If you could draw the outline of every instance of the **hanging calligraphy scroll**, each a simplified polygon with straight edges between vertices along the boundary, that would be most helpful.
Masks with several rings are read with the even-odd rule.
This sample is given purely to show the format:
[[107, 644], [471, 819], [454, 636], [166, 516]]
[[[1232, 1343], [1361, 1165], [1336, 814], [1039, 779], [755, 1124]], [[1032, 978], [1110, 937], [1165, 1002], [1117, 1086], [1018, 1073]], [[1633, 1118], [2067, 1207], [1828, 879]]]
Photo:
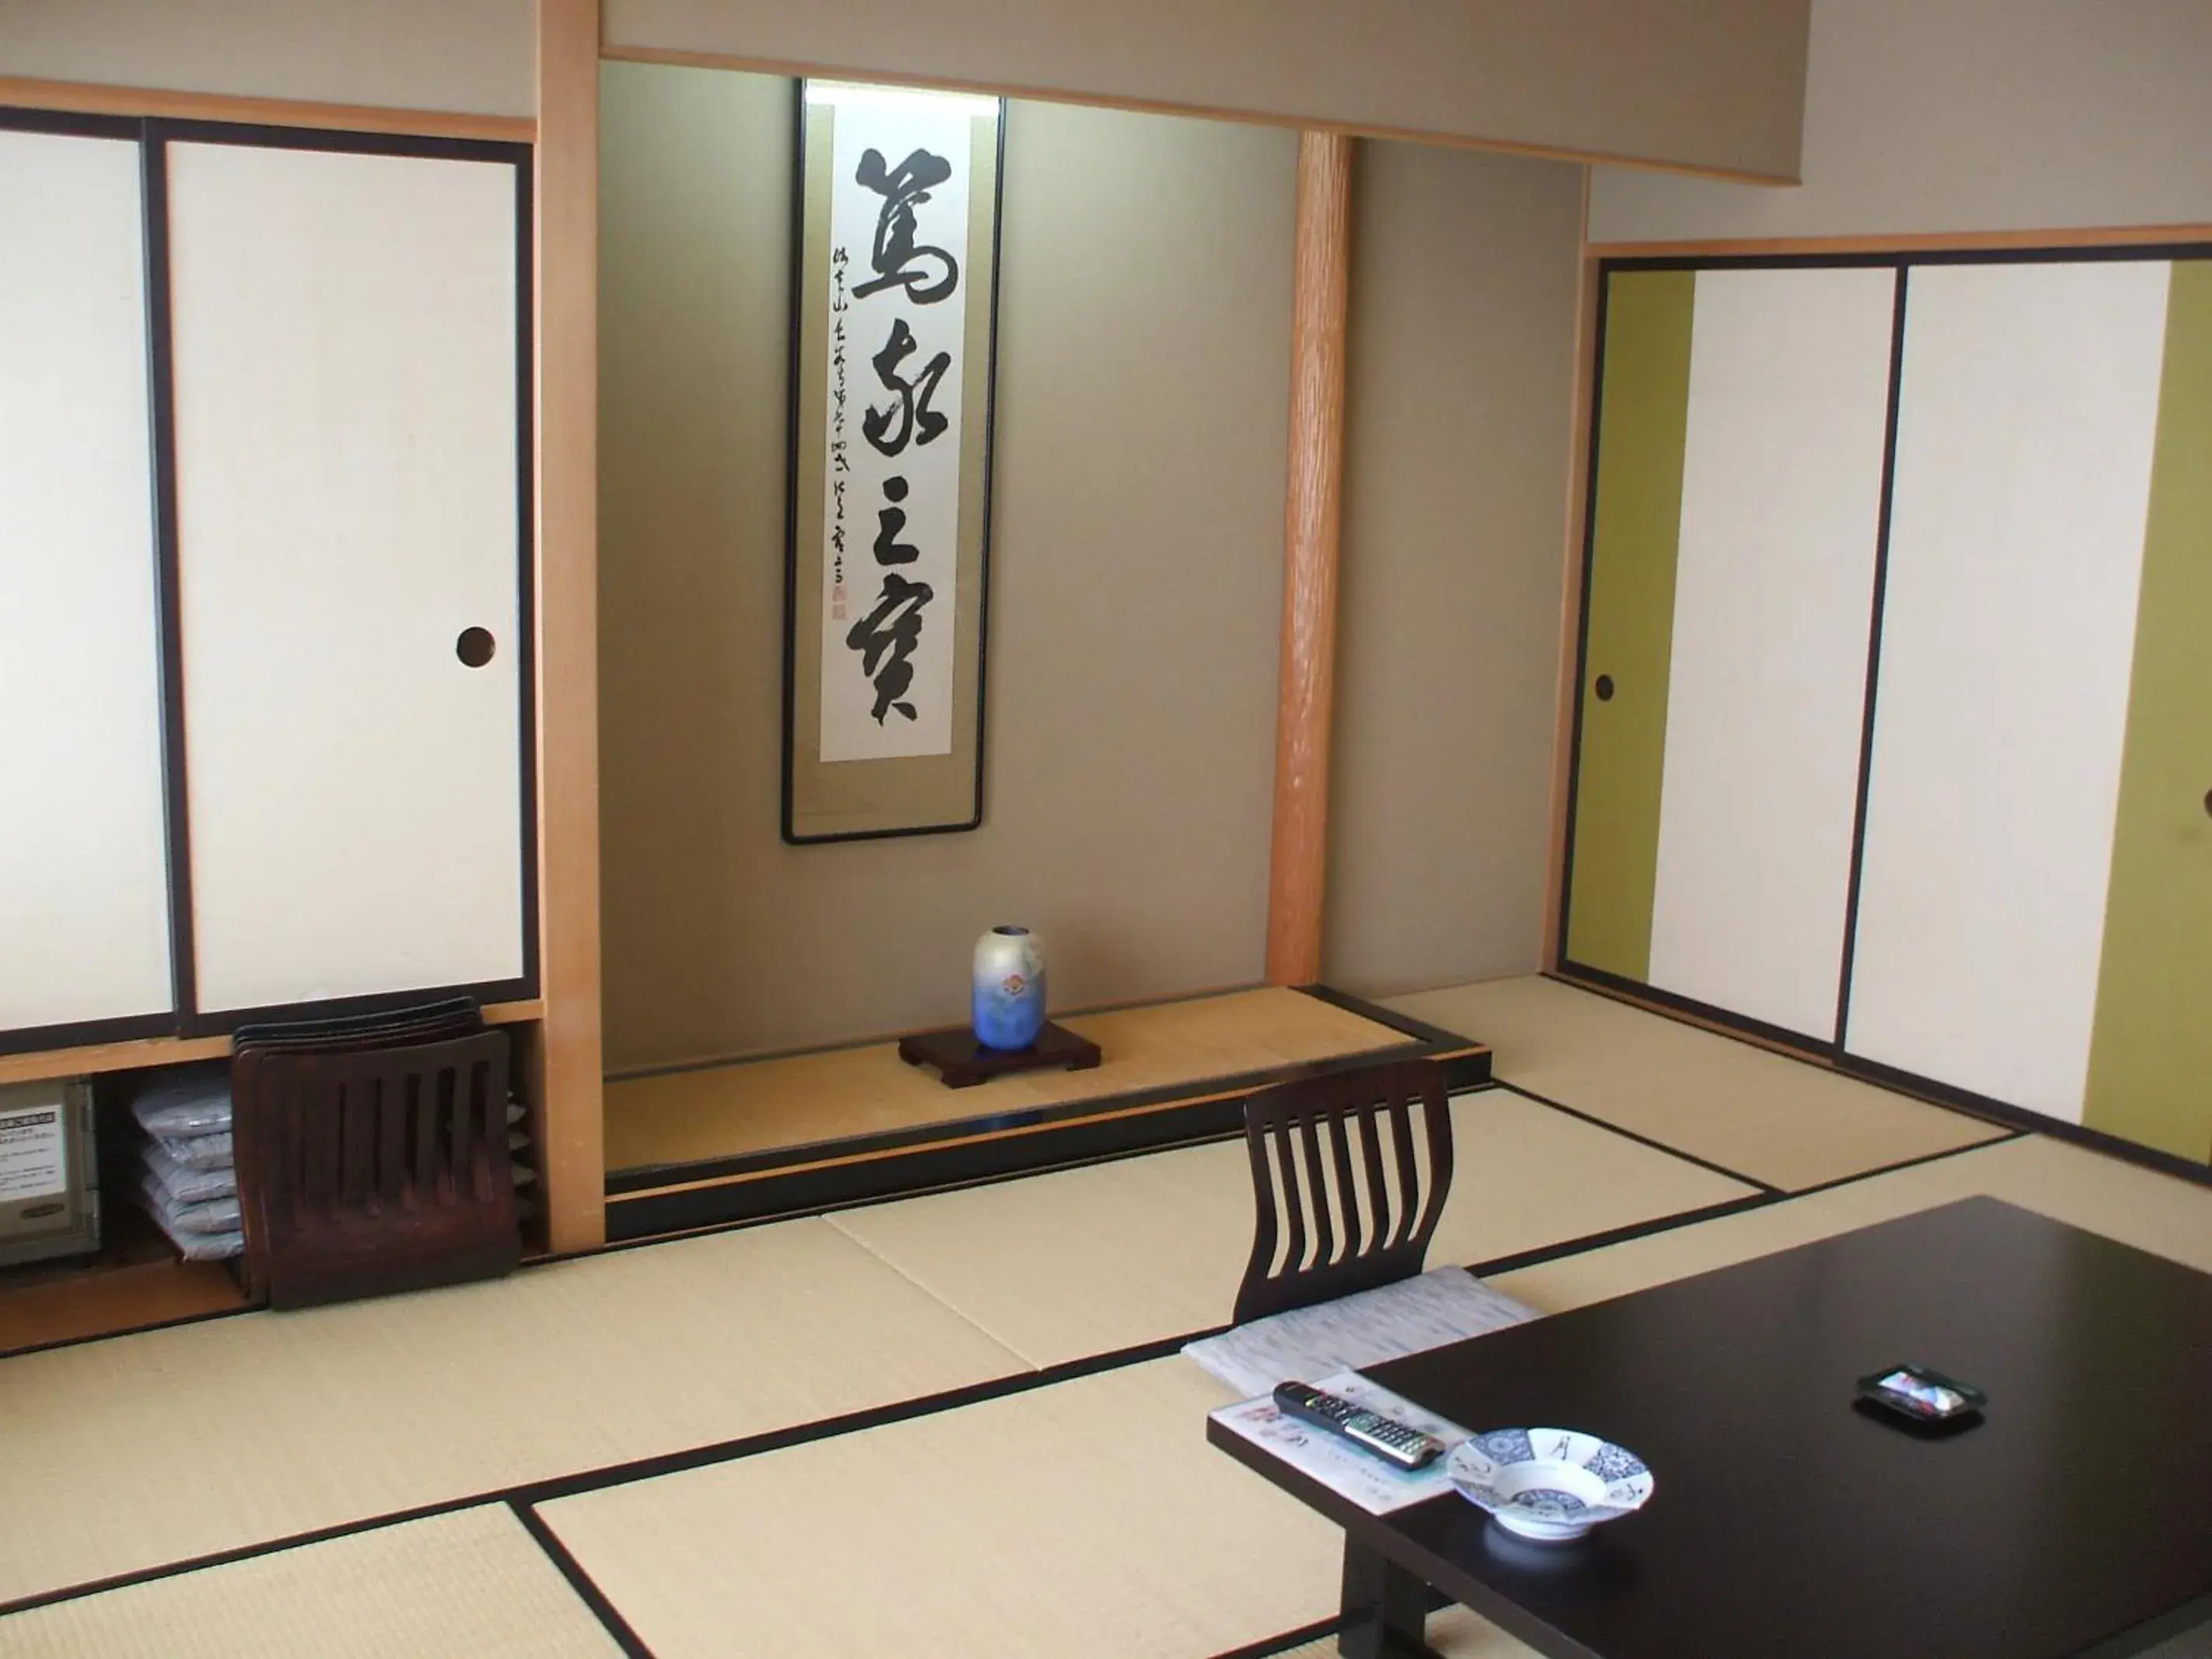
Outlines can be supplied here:
[[800, 100], [789, 553], [787, 580], [783, 836], [793, 843], [967, 830], [981, 823], [984, 637], [1001, 103], [959, 94], [806, 82]]

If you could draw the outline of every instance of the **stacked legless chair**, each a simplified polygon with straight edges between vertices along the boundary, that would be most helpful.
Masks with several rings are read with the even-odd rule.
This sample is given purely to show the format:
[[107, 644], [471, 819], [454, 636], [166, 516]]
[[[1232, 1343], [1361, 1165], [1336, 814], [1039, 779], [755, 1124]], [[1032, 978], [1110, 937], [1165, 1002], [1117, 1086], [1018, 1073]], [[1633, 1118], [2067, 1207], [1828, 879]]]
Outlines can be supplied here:
[[235, 1138], [246, 1242], [246, 1289], [282, 1309], [499, 1275], [518, 1265], [520, 1247], [508, 1128], [508, 1038], [484, 1024], [474, 1003], [459, 999], [388, 1015], [240, 1030], [232, 1059]]

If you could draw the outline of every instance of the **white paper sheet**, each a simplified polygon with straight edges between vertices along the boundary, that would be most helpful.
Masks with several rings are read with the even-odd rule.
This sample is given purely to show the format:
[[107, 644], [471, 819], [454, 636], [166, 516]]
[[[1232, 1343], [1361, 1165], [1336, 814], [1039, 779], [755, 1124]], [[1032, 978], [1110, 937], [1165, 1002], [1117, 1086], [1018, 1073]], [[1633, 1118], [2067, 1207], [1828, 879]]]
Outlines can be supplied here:
[[1445, 1267], [1387, 1286], [1261, 1319], [1186, 1345], [1181, 1352], [1231, 1388], [1248, 1396], [1263, 1395], [1284, 1380], [1310, 1381], [1320, 1376], [1369, 1366], [1514, 1325], [1535, 1316], [1534, 1310], [1486, 1285], [1461, 1267]]

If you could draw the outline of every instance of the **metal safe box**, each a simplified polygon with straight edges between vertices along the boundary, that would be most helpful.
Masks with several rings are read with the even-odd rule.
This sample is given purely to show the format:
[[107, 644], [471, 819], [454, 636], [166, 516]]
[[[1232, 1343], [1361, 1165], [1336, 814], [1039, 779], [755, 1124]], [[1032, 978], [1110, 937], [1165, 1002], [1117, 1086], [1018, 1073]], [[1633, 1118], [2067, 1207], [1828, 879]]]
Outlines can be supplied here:
[[95, 1251], [100, 1247], [100, 1216], [91, 1090], [82, 1079], [0, 1085], [0, 1266]]

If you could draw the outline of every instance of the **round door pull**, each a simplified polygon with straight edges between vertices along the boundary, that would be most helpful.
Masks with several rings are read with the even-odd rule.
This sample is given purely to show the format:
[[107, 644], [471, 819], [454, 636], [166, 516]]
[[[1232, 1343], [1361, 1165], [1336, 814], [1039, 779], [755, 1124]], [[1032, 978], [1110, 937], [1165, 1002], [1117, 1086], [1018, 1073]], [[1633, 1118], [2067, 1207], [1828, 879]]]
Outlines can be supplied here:
[[1614, 683], [1609, 675], [1600, 674], [1595, 683], [1595, 694], [1600, 702], [1609, 702], [1614, 695]]
[[480, 627], [471, 627], [462, 631], [456, 641], [455, 652], [459, 660], [469, 668], [482, 668], [492, 659], [495, 650], [495, 641], [490, 631]]
[[2208, 816], [2212, 816], [2212, 790], [2208, 790], [2203, 803], [2205, 811]]

